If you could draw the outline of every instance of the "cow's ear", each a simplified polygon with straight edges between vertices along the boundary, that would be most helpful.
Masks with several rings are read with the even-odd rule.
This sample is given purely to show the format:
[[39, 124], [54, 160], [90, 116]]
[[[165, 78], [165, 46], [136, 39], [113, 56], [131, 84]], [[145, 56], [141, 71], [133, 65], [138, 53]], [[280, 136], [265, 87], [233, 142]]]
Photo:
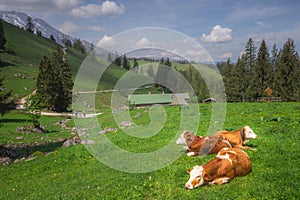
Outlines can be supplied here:
[[191, 169], [188, 169], [186, 171], [189, 175], [191, 171]]

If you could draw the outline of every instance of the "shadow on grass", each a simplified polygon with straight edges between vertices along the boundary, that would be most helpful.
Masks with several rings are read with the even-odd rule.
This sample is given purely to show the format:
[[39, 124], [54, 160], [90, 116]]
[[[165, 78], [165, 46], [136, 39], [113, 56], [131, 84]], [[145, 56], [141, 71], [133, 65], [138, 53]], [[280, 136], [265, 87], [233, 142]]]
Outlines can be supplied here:
[[13, 66], [17, 66], [15, 64], [8, 62], [1, 62], [0, 67], [3, 68], [1, 67]]
[[13, 160], [24, 158], [26, 158], [33, 154], [33, 153], [38, 152], [41, 154], [43, 154], [55, 151], [57, 148], [62, 147], [63, 143], [67, 140], [65, 139], [60, 139], [60, 140], [50, 143], [43, 143], [28, 145], [29, 144], [15, 145], [0, 145], [0, 157], [9, 157]]
[[3, 123], [24, 123], [30, 121], [26, 119], [0, 119], [0, 124]]

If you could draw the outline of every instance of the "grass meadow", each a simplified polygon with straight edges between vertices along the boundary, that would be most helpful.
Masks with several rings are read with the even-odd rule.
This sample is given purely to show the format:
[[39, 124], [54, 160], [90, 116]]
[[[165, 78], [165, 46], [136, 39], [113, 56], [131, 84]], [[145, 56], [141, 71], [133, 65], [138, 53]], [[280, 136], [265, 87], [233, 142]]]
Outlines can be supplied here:
[[[65, 148], [56, 147], [50, 154], [37, 157], [32, 160], [13, 163], [5, 167], [0, 166], [0, 199], [190, 199], [298, 199], [300, 190], [300, 157], [300, 103], [228, 103], [224, 128], [230, 130], [240, 129], [244, 125], [249, 125], [260, 138], [250, 141], [249, 145], [257, 149], [256, 151], [247, 150], [253, 165], [252, 171], [248, 176], [236, 178], [228, 184], [218, 186], [214, 185], [201, 187], [193, 190], [187, 190], [184, 186], [189, 177], [185, 170], [197, 164], [201, 165], [212, 159], [216, 155], [211, 155], [203, 157], [188, 157], [184, 154], [173, 163], [159, 170], [147, 173], [128, 173], [115, 170], [104, 165], [91, 155], [84, 145], [78, 145]], [[107, 133], [108, 138], [122, 148], [132, 151], [142, 152], [161, 148], [173, 137], [179, 122], [178, 116], [180, 109], [176, 107], [164, 107], [168, 117], [164, 127], [154, 138], [140, 139], [133, 139], [120, 129], [115, 133]], [[1, 118], [0, 143], [20, 143], [16, 138], [21, 134], [15, 132], [15, 128], [26, 122], [26, 116], [21, 113], [10, 113]], [[41, 120], [56, 131], [42, 135], [49, 140], [69, 137], [70, 133], [59, 130], [54, 124], [62, 117], [42, 117]], [[201, 119], [198, 135], [203, 135], [209, 125], [211, 104], [199, 104]], [[134, 116], [140, 111], [141, 117], [134, 119], [137, 124], [150, 124], [147, 108], [138, 110], [132, 110], [130, 115]], [[99, 114], [99, 119], [106, 127], [116, 127], [115, 122], [109, 113]], [[41, 140], [41, 135], [22, 135], [26, 143], [33, 143]], [[178, 151], [183, 151], [182, 147], [178, 146]], [[74, 126], [72, 121], [67, 125]]]

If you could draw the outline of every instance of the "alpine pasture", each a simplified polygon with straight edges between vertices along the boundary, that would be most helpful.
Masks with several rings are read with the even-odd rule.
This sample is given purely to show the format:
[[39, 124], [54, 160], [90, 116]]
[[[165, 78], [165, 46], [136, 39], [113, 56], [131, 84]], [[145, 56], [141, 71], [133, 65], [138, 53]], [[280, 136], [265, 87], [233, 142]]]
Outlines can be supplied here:
[[[146, 173], [129, 173], [111, 169], [96, 159], [82, 143], [68, 147], [61, 147], [64, 140], [76, 136], [74, 119], [69, 119], [64, 116], [41, 116], [39, 122], [46, 127], [47, 132], [27, 134], [15, 131], [20, 127], [32, 125], [30, 115], [22, 110], [13, 110], [0, 117], [0, 145], [14, 149], [14, 157], [9, 165], [0, 165], [0, 199], [188, 199], [297, 199], [300, 192], [300, 158], [300, 102], [266, 102], [264, 103], [227, 103], [224, 130], [236, 130], [245, 125], [249, 125], [260, 138], [249, 141], [249, 146], [257, 150], [246, 150], [253, 164], [252, 172], [244, 177], [239, 177], [227, 184], [218, 186], [214, 185], [208, 185], [192, 190], [187, 190], [184, 185], [190, 176], [185, 171], [195, 165], [201, 165], [212, 159], [216, 155], [210, 155], [199, 157], [187, 157], [181, 145], [175, 150], [183, 154], [172, 163], [161, 169]], [[4, 86], [12, 90], [12, 95], [18, 99], [31, 93], [34, 88], [40, 59], [44, 54], [49, 55], [55, 47], [55, 42], [39, 37], [3, 22], [4, 29], [8, 42], [13, 40], [15, 55], [11, 55], [5, 52], [0, 52], [1, 59], [4, 64], [0, 67], [1, 75], [5, 76]], [[115, 122], [110, 108], [111, 98], [111, 92], [97, 93], [96, 100], [97, 112], [102, 113], [96, 117], [103, 127], [116, 128], [116, 131], [105, 133], [112, 143], [130, 152], [151, 152], [162, 148], [169, 143], [176, 133], [179, 125], [181, 108], [177, 106], [163, 106], [167, 117], [163, 129], [154, 136], [147, 138], [135, 138], [128, 135]], [[203, 104], [199, 103], [199, 126], [196, 135], [206, 135], [211, 121], [211, 104]], [[103, 83], [98, 86], [102, 89], [110, 88], [115, 84], [111, 80], [115, 81], [124, 73], [124, 69], [112, 67], [103, 76]], [[150, 124], [149, 108], [142, 108], [129, 110], [133, 121], [140, 126]], [[86, 55], [76, 52], [71, 47], [68, 51], [67, 58], [75, 74]], [[64, 128], [61, 122], [66, 123]]]

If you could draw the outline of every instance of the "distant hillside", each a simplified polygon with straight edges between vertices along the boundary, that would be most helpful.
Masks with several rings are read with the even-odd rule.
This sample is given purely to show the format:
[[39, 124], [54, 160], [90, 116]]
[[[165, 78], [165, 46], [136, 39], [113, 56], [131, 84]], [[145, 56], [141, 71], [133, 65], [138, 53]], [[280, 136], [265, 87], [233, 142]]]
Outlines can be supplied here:
[[[34, 32], [37, 29], [41, 31], [43, 37], [50, 38], [50, 37], [52, 34], [57, 42], [61, 42], [64, 37], [73, 41], [73, 39], [72, 37], [61, 32], [54, 28], [42, 19], [32, 17], [32, 21], [34, 25], [35, 29]], [[28, 15], [24, 13], [13, 11], [0, 11], [0, 18], [5, 21], [11, 24], [20, 28], [25, 29], [27, 23], [26, 21], [29, 15]]]
[[[4, 33], [7, 41], [6, 46], [10, 46], [14, 52], [14, 56], [6, 52], [0, 51], [0, 56], [2, 63], [0, 70], [1, 76], [5, 76], [5, 80], [4, 83], [6, 88], [13, 90], [13, 94], [16, 95], [24, 96], [32, 92], [35, 86], [36, 78], [38, 74], [38, 67], [41, 59], [44, 55], [51, 59], [56, 45], [57, 44], [49, 39], [37, 36], [1, 20], [4, 29]], [[101, 89], [111, 89], [119, 78], [127, 71], [122, 68], [114, 66], [112, 66], [103, 74], [101, 83], [98, 84]], [[71, 68], [74, 78], [75, 78], [77, 71], [86, 57], [88, 55], [80, 53], [72, 48], [67, 48], [66, 51], [67, 55], [67, 59]]]
[[[7, 41], [5, 46], [12, 49], [14, 53], [10, 54], [6, 52], [0, 52], [0, 56], [2, 63], [0, 68], [1, 76], [5, 76], [5, 83], [4, 81], [6, 87], [13, 90], [13, 94], [18, 94], [23, 96], [31, 92], [35, 85], [35, 79], [38, 73], [38, 67], [41, 59], [44, 55], [51, 58], [56, 45], [56, 43], [48, 39], [41, 37], [35, 35], [10, 24], [1, 20], [3, 26], [5, 37]], [[76, 72], [87, 55], [78, 52], [71, 48], [67, 48], [67, 58], [73, 72]]]

